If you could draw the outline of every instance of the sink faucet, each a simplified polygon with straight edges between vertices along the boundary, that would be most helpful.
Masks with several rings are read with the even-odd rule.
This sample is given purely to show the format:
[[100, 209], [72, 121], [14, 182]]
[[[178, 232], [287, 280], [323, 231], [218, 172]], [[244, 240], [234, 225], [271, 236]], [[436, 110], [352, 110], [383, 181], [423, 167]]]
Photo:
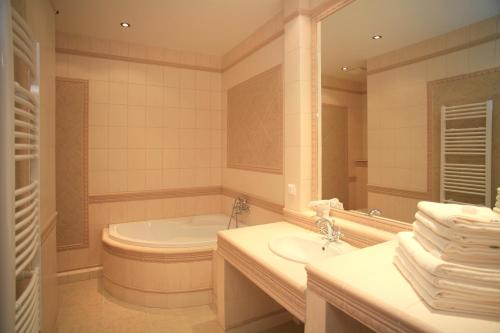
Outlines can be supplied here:
[[371, 209], [370, 209], [368, 213], [369, 216], [381, 216], [381, 211], [379, 209], [375, 208]]
[[343, 235], [340, 231], [340, 229], [335, 230], [334, 226], [334, 222], [333, 219], [330, 219], [322, 217], [315, 222], [315, 224], [319, 229], [320, 233], [324, 235], [324, 237], [323, 237], [326, 241], [325, 245], [322, 247], [323, 251], [326, 250], [326, 249], [331, 242], [335, 242], [339, 240], [340, 240]]

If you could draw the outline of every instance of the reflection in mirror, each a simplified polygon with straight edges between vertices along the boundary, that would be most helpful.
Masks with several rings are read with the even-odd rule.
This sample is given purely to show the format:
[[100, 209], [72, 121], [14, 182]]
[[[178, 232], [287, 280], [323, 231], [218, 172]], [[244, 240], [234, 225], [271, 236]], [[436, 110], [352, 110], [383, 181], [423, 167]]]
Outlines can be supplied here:
[[493, 0], [468, 1], [464, 0], [381, 1], [358, 0], [322, 20], [321, 25], [321, 113], [318, 126], [319, 152], [319, 195], [322, 199], [339, 198], [347, 209], [409, 222], [413, 221], [417, 203], [422, 200], [466, 203], [495, 207], [500, 178], [500, 4]]

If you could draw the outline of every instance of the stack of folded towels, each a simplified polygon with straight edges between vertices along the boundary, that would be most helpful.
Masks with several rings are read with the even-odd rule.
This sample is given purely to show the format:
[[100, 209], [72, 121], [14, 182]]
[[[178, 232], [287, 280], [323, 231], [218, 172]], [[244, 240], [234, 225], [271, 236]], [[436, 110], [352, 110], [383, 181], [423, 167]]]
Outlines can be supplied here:
[[493, 207], [493, 211], [494, 211], [498, 214], [500, 214], [500, 187], [498, 188], [497, 189], [496, 203], [495, 206]]
[[434, 309], [496, 317], [500, 317], [500, 217], [489, 208], [463, 205], [428, 202], [419, 202], [418, 207], [419, 211], [415, 214], [416, 220], [413, 225], [413, 232], [403, 232], [398, 235], [399, 243], [394, 260], [396, 266], [424, 301]]

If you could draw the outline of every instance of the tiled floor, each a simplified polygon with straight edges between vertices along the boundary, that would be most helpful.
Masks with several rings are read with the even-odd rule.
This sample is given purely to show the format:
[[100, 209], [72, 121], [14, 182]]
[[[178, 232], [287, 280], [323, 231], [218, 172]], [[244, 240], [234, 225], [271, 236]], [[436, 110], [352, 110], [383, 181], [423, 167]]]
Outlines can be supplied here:
[[[138, 306], [125, 303], [114, 298], [102, 289], [100, 280], [95, 279], [60, 285], [59, 288], [59, 304], [58, 333], [154, 333], [158, 332], [165, 333], [223, 333], [216, 321], [215, 313], [207, 306], [202, 306], [178, 309], [157, 309]], [[290, 323], [265, 332], [266, 333], [296, 333], [303, 332], [303, 326]]]

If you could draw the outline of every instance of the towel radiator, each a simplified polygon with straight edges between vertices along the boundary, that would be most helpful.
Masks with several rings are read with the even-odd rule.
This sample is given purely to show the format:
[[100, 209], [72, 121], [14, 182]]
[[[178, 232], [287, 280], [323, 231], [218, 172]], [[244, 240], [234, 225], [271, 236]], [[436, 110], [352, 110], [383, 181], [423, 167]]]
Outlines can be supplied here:
[[471, 104], [441, 107], [441, 150], [440, 185], [440, 198], [441, 202], [483, 205], [491, 208], [491, 161], [492, 147], [492, 99], [484, 102]]
[[41, 274], [39, 216], [39, 68], [39, 45], [34, 41], [32, 32], [23, 18], [12, 8], [9, 0], [0, 0], [0, 156], [1, 160], [0, 175], [0, 261], [2, 265], [0, 272], [0, 332], [40, 332], [41, 298], [40, 286]]

